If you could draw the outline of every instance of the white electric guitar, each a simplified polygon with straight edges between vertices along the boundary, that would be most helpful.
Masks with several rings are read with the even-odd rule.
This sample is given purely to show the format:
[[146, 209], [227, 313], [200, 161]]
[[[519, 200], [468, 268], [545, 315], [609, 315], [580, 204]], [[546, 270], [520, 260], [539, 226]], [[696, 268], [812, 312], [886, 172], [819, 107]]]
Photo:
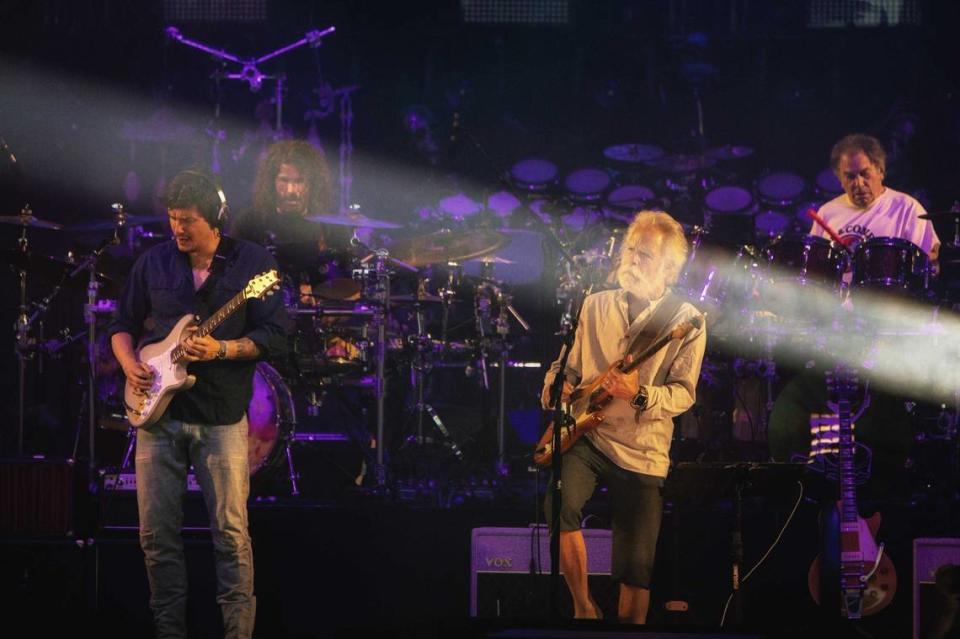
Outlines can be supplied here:
[[[184, 351], [181, 345], [188, 327], [195, 325], [195, 316], [187, 314], [180, 319], [164, 340], [144, 346], [138, 352], [138, 359], [154, 372], [153, 384], [149, 390], [142, 392], [136, 389], [127, 380], [124, 390], [124, 403], [129, 423], [135, 427], [149, 426], [160, 419], [176, 392], [191, 388], [196, 381], [196, 377], [187, 373], [187, 362], [183, 361]], [[279, 287], [280, 277], [275, 269], [253, 276], [242, 290], [197, 327], [195, 335], [201, 337], [208, 335], [251, 298], [263, 299]]]

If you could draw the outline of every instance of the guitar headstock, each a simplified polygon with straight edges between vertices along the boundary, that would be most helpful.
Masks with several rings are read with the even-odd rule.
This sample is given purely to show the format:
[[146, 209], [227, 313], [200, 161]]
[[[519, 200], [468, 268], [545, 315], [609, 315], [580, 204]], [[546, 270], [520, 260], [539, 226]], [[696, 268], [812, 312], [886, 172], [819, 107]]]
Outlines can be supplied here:
[[244, 299], [263, 299], [278, 289], [281, 281], [278, 273], [276, 269], [273, 269], [259, 274], [250, 279], [243, 291], [243, 295]]
[[828, 396], [831, 402], [837, 403], [842, 399], [849, 400], [857, 391], [859, 383], [856, 370], [848, 366], [839, 363], [833, 370], [828, 370], [825, 374], [828, 391]]

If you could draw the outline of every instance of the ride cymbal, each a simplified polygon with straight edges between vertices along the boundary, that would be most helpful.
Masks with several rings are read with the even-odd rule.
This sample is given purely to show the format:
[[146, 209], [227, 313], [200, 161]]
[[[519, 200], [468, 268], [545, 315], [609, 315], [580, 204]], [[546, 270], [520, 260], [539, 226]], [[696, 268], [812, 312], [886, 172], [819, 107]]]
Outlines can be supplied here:
[[318, 223], [361, 228], [384, 229], [394, 229], [401, 228], [401, 225], [389, 221], [371, 218], [361, 214], [347, 214], [343, 215], [321, 215], [309, 216], [304, 219]]
[[444, 229], [427, 235], [409, 238], [395, 242], [390, 250], [392, 256], [416, 267], [446, 262], [456, 262], [484, 256], [505, 246], [509, 241], [509, 237], [497, 231], [486, 229], [479, 229], [457, 232]]
[[25, 215], [20, 215], [0, 216], [0, 224], [6, 224], [53, 230], [61, 230], [63, 225], [56, 223], [47, 221], [37, 218], [31, 214]]

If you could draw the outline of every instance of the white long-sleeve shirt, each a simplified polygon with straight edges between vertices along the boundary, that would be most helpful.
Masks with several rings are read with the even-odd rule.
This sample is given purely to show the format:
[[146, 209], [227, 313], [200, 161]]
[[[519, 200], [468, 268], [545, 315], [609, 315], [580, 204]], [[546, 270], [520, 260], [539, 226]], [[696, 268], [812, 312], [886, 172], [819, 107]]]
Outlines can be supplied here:
[[[636, 420], [636, 411], [626, 400], [615, 398], [603, 409], [605, 420], [599, 427], [587, 433], [594, 445], [617, 465], [627, 470], [665, 478], [669, 467], [669, 453], [673, 432], [672, 418], [686, 411], [694, 404], [696, 387], [706, 344], [706, 331], [704, 326], [692, 331], [682, 340], [674, 340], [637, 367], [638, 381], [647, 393], [647, 407]], [[628, 303], [626, 293], [622, 288], [590, 295], [585, 301], [566, 369], [566, 379], [575, 386], [585, 386], [597, 379], [615, 362], [622, 359], [633, 338], [643, 329], [664, 297], [650, 303], [632, 322], [628, 323]], [[699, 314], [691, 304], [683, 303], [664, 328], [670, 328]], [[545, 375], [545, 388], [552, 383], [559, 366], [559, 356]]]

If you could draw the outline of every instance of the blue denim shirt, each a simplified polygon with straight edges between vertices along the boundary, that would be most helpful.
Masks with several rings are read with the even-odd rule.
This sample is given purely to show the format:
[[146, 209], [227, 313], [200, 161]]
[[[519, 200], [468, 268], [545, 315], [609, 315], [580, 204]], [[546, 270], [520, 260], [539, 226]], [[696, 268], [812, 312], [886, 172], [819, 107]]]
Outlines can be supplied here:
[[[164, 339], [183, 315], [196, 315], [203, 321], [244, 288], [252, 277], [277, 267], [274, 257], [263, 248], [251, 242], [222, 237], [212, 271], [200, 289], [195, 291], [189, 256], [178, 249], [174, 241], [165, 242], [150, 249], [136, 260], [122, 290], [108, 335], [123, 332], [130, 333], [139, 347]], [[255, 361], [216, 360], [189, 363], [187, 370], [198, 378], [194, 387], [176, 394], [166, 413], [170, 418], [198, 424], [230, 424], [240, 420], [251, 401]], [[275, 359], [283, 355], [286, 348], [286, 317], [280, 293], [262, 299], [250, 299], [211, 333], [215, 339], [228, 340], [246, 337], [255, 343], [263, 359]]]

